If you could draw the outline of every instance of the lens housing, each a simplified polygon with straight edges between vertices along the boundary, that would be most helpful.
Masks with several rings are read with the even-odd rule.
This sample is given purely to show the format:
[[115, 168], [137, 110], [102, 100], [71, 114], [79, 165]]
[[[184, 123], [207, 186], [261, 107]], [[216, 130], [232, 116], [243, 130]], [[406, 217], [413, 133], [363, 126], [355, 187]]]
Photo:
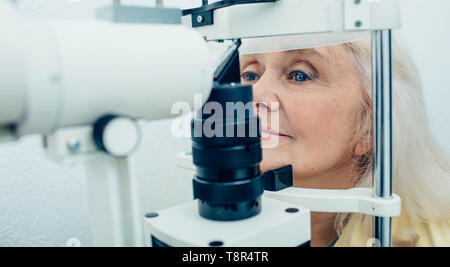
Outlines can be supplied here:
[[[192, 148], [194, 164], [196, 168], [196, 174], [193, 181], [194, 198], [199, 200], [199, 212], [202, 217], [214, 220], [227, 221], [244, 219], [257, 215], [261, 210], [261, 196], [264, 190], [259, 164], [262, 159], [262, 153], [260, 139], [259, 118], [254, 114], [252, 99], [252, 86], [235, 83], [229, 84], [215, 84], [208, 100], [192, 121], [191, 126], [193, 144]], [[211, 107], [215, 107], [214, 111], [209, 114], [203, 114], [205, 110], [212, 110]], [[222, 114], [217, 110], [221, 108]]]

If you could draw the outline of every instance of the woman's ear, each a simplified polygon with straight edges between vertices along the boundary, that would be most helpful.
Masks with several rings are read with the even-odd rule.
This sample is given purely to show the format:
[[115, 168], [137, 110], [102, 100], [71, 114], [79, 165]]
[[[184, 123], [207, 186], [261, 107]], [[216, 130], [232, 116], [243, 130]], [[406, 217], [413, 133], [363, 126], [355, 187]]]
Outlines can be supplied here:
[[370, 139], [369, 136], [365, 136], [367, 137], [364, 137], [359, 141], [355, 147], [353, 152], [355, 156], [361, 156], [365, 154], [370, 151], [371, 145]]

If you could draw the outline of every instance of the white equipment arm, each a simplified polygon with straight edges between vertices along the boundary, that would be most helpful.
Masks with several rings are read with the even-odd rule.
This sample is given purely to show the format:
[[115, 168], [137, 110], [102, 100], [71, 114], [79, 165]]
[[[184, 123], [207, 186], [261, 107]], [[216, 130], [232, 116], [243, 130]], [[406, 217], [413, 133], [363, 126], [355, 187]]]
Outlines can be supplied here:
[[312, 211], [321, 212], [337, 212], [360, 213], [375, 216], [391, 217], [400, 215], [401, 207], [401, 201], [399, 196], [395, 195], [389, 200], [380, 198], [373, 197], [373, 190], [370, 188], [354, 188], [346, 190], [326, 190], [310, 189], [290, 187], [277, 192], [272, 192], [266, 191], [264, 195], [267, 197], [306, 207]]
[[[398, 0], [283, 0], [272, 3], [259, 3], [243, 5], [237, 5], [214, 10], [214, 24], [194, 28], [209, 40], [217, 40], [241, 38], [251, 38], [315, 33], [344, 32], [364, 31], [399, 28], [401, 24], [399, 13], [399, 5]], [[192, 27], [192, 15], [183, 17], [183, 23], [187, 26]]]

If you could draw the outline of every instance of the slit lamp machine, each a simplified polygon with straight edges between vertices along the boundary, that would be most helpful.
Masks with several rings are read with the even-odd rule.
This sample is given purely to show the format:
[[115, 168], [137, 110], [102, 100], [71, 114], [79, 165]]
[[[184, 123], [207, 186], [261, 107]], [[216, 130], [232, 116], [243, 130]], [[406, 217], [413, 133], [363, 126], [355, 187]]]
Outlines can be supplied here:
[[[391, 246], [391, 218], [400, 214], [400, 198], [392, 192], [392, 93], [391, 30], [401, 27], [399, 3], [395, 0], [225, 0], [212, 3], [204, 0], [201, 7], [185, 10], [173, 8], [126, 6], [116, 2], [96, 11], [97, 21], [43, 21], [23, 19], [7, 1], [0, 1], [0, 141], [13, 141], [27, 134], [41, 134], [49, 157], [63, 163], [78, 163], [86, 167], [93, 246], [309, 246], [311, 236], [310, 211], [362, 213], [373, 217], [373, 236], [379, 246]], [[224, 106], [226, 102], [252, 102], [251, 85], [240, 84], [239, 51], [255, 43], [253, 52], [274, 51], [312, 47], [354, 40], [371, 34], [374, 108], [374, 152], [373, 188], [354, 188], [347, 190], [323, 190], [296, 188], [292, 186], [292, 166], [261, 173], [258, 166], [262, 158], [259, 134], [254, 137], [220, 137], [192, 136], [192, 154], [179, 154], [186, 169], [186, 174], [193, 177], [194, 201], [143, 216], [140, 212], [132, 155], [143, 137], [140, 127], [142, 122], [172, 117], [171, 107], [174, 102], [185, 101], [193, 108], [193, 94], [202, 94], [205, 103], [214, 101]], [[234, 131], [240, 126], [259, 125], [257, 115], [249, 111], [242, 119], [218, 121], [227, 129]], [[225, 48], [218, 60], [212, 61], [207, 43], [217, 43]], [[191, 122], [192, 132], [205, 123], [207, 116], [200, 113]], [[172, 79], [167, 75], [174, 64], [183, 69], [178, 79]]]

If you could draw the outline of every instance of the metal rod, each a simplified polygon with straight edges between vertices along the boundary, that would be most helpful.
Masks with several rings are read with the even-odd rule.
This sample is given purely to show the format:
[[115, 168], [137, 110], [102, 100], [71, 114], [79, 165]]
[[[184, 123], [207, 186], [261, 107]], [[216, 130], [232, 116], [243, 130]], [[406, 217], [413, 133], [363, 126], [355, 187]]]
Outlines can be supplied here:
[[92, 154], [86, 161], [85, 165], [87, 180], [90, 218], [92, 234], [92, 242], [94, 246], [139, 247], [144, 246], [143, 221], [137, 192], [137, 179], [135, 173], [134, 159], [130, 156], [126, 158], [117, 159], [105, 154]]
[[[374, 154], [373, 177], [373, 191], [374, 197], [385, 198], [392, 198], [392, 61], [391, 30], [377, 30], [372, 32], [372, 62], [373, 84], [374, 126]], [[373, 216], [373, 236], [378, 244], [383, 247], [391, 247], [391, 217], [379, 217]]]

